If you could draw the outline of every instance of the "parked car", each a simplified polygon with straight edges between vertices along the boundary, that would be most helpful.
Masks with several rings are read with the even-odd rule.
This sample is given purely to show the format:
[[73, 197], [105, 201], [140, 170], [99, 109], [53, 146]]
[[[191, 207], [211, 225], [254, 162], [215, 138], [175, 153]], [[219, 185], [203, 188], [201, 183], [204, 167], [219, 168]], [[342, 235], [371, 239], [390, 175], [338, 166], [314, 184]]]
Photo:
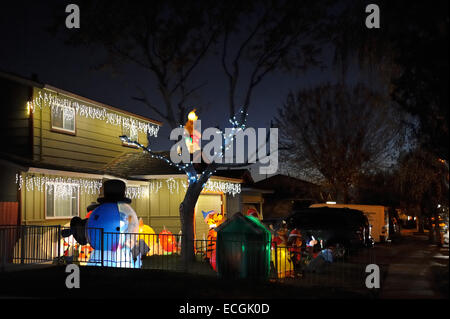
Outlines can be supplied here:
[[322, 240], [323, 246], [335, 246], [335, 250], [337, 257], [341, 257], [349, 250], [364, 247], [369, 247], [373, 246], [373, 240], [370, 236], [370, 228], [368, 219], [362, 211], [345, 208], [337, 208], [322, 207], [318, 208], [309, 208], [293, 212], [287, 219], [287, 224], [289, 229], [298, 228], [304, 237], [317, 239], [318, 241]]

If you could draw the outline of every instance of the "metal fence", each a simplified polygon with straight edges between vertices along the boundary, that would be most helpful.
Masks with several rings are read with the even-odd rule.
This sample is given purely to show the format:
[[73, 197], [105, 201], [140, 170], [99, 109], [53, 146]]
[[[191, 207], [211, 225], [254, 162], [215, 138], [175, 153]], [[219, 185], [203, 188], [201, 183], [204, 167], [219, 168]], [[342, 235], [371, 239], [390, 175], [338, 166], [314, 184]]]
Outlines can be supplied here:
[[0, 262], [3, 266], [10, 263], [18, 263], [22, 264], [46, 262], [53, 261], [59, 254], [61, 239], [61, 226], [33, 226], [29, 225], [17, 226], [0, 225]]
[[272, 243], [271, 266], [271, 278], [296, 285], [307, 286], [346, 288], [361, 288], [366, 289], [365, 282], [367, 276], [366, 269], [367, 265], [376, 263], [376, 256], [373, 248], [363, 248], [351, 250], [346, 250], [337, 254], [333, 247], [313, 250], [311, 247], [305, 248], [291, 247]]
[[[113, 233], [104, 232], [103, 229], [86, 229], [90, 244], [80, 245], [72, 236], [63, 238], [61, 232], [63, 228], [59, 226], [24, 226], [0, 226], [0, 254], [2, 266], [9, 263], [38, 263], [42, 262], [75, 263], [80, 265], [127, 268], [152, 269], [183, 272], [216, 276], [244, 278], [263, 278], [298, 285], [329, 287], [364, 287], [366, 274], [366, 265], [376, 263], [374, 250], [366, 248], [337, 255], [332, 248], [314, 250], [310, 248], [278, 245], [274, 242], [270, 243], [239, 241], [218, 243], [214, 240], [194, 240], [195, 262], [188, 265], [184, 264], [180, 254], [183, 236], [175, 234]], [[223, 256], [219, 261], [216, 257], [216, 251]]]

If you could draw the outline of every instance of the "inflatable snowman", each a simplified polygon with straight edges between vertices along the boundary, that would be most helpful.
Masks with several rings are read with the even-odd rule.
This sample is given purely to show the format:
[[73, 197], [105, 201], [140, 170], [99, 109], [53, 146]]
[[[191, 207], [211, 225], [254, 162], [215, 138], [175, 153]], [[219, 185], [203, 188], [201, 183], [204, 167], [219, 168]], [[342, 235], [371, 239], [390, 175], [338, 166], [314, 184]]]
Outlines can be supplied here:
[[137, 243], [138, 237], [134, 234], [139, 233], [139, 222], [136, 213], [130, 205], [131, 199], [125, 197], [125, 190], [126, 186], [124, 182], [120, 180], [109, 180], [104, 182], [103, 186], [104, 192], [104, 197], [96, 199], [99, 204], [89, 206], [88, 210], [91, 211], [88, 218], [84, 219], [77, 217], [72, 218], [70, 225], [70, 230], [63, 232], [64, 238], [71, 235], [82, 245], [89, 244], [94, 250], [91, 252], [88, 265], [99, 265], [103, 262], [103, 266], [133, 268], [141, 268], [141, 254], [146, 252], [139, 251]]

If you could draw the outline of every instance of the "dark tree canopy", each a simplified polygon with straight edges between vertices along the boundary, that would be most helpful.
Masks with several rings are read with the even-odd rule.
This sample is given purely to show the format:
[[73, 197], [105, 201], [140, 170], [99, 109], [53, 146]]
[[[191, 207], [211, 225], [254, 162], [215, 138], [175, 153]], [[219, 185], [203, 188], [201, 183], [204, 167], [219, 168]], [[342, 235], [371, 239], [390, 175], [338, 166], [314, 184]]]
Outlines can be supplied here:
[[417, 117], [419, 124], [417, 132], [417, 137], [422, 146], [438, 156], [447, 160], [449, 155], [449, 132], [448, 128], [449, 118], [448, 80], [449, 72], [448, 48], [449, 44], [448, 32], [449, 26], [449, 2], [445, 0], [437, 0], [432, 2], [399, 0], [398, 1], [382, 0], [376, 2], [380, 9], [380, 29], [368, 29], [364, 27], [364, 17], [359, 13], [364, 12], [365, 6], [373, 1], [350, 0], [342, 2], [342, 9], [331, 25], [335, 25], [335, 31], [331, 31], [329, 35], [336, 46], [336, 62], [345, 69], [352, 57], [356, 56], [361, 64], [387, 81], [393, 98], [404, 110]]
[[350, 87], [340, 84], [333, 85], [329, 84], [309, 90], [301, 90], [296, 93], [290, 93], [283, 107], [279, 109], [276, 123], [280, 130], [280, 143], [283, 150], [283, 157], [292, 168], [320, 183], [329, 185], [333, 191], [333, 198], [348, 202], [350, 189], [361, 172], [387, 165], [394, 160], [399, 146], [400, 128], [398, 117], [389, 101], [382, 96], [361, 85]]

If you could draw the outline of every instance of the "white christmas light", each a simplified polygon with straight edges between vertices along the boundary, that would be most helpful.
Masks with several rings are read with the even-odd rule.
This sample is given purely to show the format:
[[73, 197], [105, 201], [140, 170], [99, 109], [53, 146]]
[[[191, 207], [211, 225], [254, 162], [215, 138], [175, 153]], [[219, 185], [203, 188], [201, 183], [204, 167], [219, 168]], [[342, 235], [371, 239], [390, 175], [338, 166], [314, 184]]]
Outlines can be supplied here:
[[[40, 192], [45, 191], [47, 186], [49, 192], [54, 193], [57, 198], [66, 198], [72, 196], [73, 190], [79, 188], [82, 194], [95, 195], [100, 195], [103, 184], [101, 179], [69, 178], [71, 177], [54, 177], [26, 175], [24, 180], [21, 174], [16, 174], [16, 184], [18, 185], [18, 189], [21, 190], [25, 187], [26, 191], [32, 191], [36, 190]], [[148, 198], [151, 184], [148, 186], [127, 186], [126, 191], [126, 196], [131, 199], [135, 199]]]

